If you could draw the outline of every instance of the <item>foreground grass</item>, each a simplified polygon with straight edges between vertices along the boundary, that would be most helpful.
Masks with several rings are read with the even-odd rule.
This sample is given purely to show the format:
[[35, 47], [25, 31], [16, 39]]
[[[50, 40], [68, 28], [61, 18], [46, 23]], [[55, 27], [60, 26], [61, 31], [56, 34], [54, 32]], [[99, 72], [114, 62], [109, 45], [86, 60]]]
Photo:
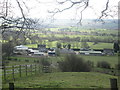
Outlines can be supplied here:
[[[88, 72], [58, 72], [54, 73], [44, 73], [41, 75], [35, 76], [37, 77], [32, 77], [24, 78], [20, 80], [14, 82], [15, 84], [15, 88], [110, 88], [110, 78], [117, 78], [117, 77], [105, 74], [98, 73]], [[3, 88], [8, 88], [8, 82], [7, 84], [3, 84]]]

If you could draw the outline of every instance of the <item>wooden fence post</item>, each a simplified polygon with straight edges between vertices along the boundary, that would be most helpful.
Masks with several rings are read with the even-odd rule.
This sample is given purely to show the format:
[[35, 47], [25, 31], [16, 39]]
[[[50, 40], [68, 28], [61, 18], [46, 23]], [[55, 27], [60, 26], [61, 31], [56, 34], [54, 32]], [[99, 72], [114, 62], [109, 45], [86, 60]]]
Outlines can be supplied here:
[[19, 65], [19, 72], [21, 78], [21, 65]]
[[118, 90], [117, 81], [117, 79], [113, 78], [111, 78], [110, 81], [111, 86], [111, 90]]
[[15, 80], [14, 73], [14, 66], [12, 66], [12, 70], [13, 80]]
[[39, 65], [39, 74], [41, 69], [40, 67], [40, 63]]
[[35, 65], [35, 75], [36, 73], [36, 63]]
[[14, 83], [9, 83], [9, 90], [14, 90]]
[[26, 66], [26, 77], [27, 75], [27, 64]]
[[4, 64], [4, 79], [6, 82], [6, 68]]
[[32, 63], [31, 65], [31, 76], [32, 74]]

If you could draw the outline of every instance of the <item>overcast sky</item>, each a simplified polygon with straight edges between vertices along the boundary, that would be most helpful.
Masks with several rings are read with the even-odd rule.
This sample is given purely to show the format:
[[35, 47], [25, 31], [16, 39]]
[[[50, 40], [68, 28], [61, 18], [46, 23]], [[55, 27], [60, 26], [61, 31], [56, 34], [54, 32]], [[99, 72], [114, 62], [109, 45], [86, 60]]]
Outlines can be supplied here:
[[[23, 10], [24, 8], [24, 12], [28, 17], [37, 18], [45, 18], [43, 19], [51, 18], [50, 15], [52, 14], [48, 13], [48, 10], [51, 11], [55, 9], [55, 8], [59, 8], [62, 9], [71, 5], [70, 2], [68, 2], [61, 6], [56, 3], [56, 0], [19, 0], [20, 2], [22, 1], [25, 3], [21, 3]], [[83, 13], [83, 18], [86, 19], [94, 19], [101, 15], [100, 11], [101, 12], [104, 8], [105, 10], [105, 3], [108, 1], [106, 0], [90, 0], [90, 4], [88, 5], [92, 8], [87, 8]], [[56, 19], [73, 19], [78, 18], [80, 17], [80, 13], [79, 13], [81, 9], [76, 12], [76, 8], [78, 8], [78, 6], [77, 6], [75, 7], [74, 7], [69, 10], [65, 11], [61, 13], [59, 13], [56, 15], [55, 16]], [[16, 0], [10, 0], [10, 1], [12, 5], [12, 12], [13, 12], [15, 16], [21, 16], [20, 10], [21, 9], [17, 8], [17, 5]], [[118, 5], [118, 1], [120, 0], [110, 0], [109, 6], [111, 7], [111, 10], [113, 10], [117, 11], [117, 9], [112, 7], [115, 5]], [[30, 9], [29, 11], [26, 9], [28, 7]], [[63, 1], [65, 0], [61, 0], [59, 1]], [[117, 18], [117, 16], [114, 17]], [[80, 0], [76, 0], [78, 1]], [[26, 3], [26, 7], [25, 6]]]

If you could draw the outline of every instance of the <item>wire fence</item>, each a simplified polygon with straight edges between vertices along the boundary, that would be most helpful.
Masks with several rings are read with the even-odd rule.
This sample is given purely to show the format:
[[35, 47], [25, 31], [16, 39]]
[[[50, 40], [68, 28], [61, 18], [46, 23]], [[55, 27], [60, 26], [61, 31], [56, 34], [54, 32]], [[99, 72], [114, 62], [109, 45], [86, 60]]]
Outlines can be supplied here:
[[19, 78], [27, 76], [29, 76], [37, 74], [44, 72], [50, 72], [49, 66], [42, 66], [39, 64], [32, 64], [28, 65], [18, 65], [8, 66], [4, 66], [2, 69], [2, 77], [4, 81], [14, 80], [14, 81]]

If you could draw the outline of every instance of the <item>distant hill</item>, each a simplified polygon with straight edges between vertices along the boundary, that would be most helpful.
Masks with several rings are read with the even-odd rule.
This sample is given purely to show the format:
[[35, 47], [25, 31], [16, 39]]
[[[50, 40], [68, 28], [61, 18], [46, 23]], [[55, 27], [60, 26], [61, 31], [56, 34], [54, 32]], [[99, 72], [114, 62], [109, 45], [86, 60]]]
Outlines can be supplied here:
[[82, 20], [82, 25], [78, 25], [77, 23], [79, 22], [76, 20], [72, 20], [64, 19], [61, 19], [57, 20], [53, 20], [55, 21], [50, 24], [48, 23], [44, 24], [44, 27], [50, 28], [53, 27], [51, 28], [56, 27], [66, 27], [73, 26], [78, 27], [82, 29], [112, 29], [117, 30], [118, 28], [118, 23], [117, 19], [113, 20], [114, 19], [108, 19], [104, 20], [105, 23], [99, 21], [94, 19], [88, 19]]

